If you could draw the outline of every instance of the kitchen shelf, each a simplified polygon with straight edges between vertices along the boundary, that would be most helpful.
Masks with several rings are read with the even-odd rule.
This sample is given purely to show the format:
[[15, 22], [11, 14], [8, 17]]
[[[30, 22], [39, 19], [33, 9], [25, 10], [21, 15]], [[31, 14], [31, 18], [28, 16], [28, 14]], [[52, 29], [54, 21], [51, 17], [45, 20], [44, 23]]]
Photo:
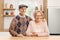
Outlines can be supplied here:
[[16, 10], [13, 8], [5, 8], [2, 10]]
[[16, 15], [2, 15], [5, 17], [14, 17]]

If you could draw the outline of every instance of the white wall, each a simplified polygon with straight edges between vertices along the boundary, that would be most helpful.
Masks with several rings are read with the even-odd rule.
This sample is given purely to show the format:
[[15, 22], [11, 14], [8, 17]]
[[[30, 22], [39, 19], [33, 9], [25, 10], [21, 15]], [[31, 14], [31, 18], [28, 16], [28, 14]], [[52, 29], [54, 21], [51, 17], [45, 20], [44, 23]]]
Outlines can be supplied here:
[[60, 34], [60, 0], [48, 0], [48, 22], [50, 33], [56, 34]]
[[60, 0], [48, 0], [48, 6], [60, 6]]

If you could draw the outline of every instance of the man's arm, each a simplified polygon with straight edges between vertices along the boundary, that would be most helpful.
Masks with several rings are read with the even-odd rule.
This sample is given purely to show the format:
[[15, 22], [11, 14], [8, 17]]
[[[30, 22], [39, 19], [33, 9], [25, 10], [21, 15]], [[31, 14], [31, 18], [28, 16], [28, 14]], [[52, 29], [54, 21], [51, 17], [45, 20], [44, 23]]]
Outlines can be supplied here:
[[17, 36], [18, 34], [18, 33], [14, 31], [14, 30], [16, 26], [17, 21], [14, 17], [10, 25], [9, 31], [12, 36]]

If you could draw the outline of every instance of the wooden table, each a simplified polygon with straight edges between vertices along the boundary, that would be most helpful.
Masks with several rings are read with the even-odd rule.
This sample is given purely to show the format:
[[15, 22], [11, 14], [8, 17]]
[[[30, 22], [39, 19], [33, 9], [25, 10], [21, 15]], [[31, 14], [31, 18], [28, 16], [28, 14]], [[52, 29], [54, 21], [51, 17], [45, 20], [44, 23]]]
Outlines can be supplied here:
[[60, 36], [55, 36], [43, 37], [13, 37], [9, 36], [11, 37], [7, 36], [6, 37], [4, 36], [0, 36], [0, 40], [60, 40]]
[[43, 37], [13, 37], [8, 33], [0, 33], [0, 40], [60, 40], [60, 36], [58, 35], [59, 36], [55, 36]]

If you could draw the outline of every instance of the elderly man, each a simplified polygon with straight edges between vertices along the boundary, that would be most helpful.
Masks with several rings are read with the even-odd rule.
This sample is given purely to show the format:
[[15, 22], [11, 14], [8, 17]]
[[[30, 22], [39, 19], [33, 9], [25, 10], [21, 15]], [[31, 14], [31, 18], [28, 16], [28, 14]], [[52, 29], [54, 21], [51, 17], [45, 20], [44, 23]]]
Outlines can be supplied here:
[[18, 37], [22, 36], [25, 36], [26, 35], [26, 31], [30, 20], [31, 20], [31, 18], [25, 15], [26, 9], [29, 7], [25, 5], [19, 5], [19, 13], [20, 11], [19, 15], [18, 15], [15, 17], [13, 19], [10, 26], [9, 31], [12, 36], [17, 36], [15, 37], [20, 36]]

